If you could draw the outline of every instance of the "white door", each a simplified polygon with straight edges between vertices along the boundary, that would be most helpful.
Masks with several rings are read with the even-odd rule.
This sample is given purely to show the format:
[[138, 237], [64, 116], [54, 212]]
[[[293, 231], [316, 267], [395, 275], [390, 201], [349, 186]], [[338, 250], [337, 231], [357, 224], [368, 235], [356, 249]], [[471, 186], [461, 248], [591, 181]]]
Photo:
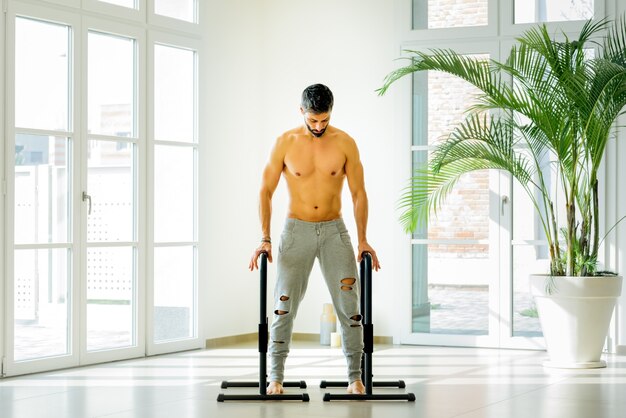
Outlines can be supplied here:
[[87, 81], [83, 92], [85, 137], [81, 155], [82, 181], [81, 195], [83, 218], [83, 249], [81, 307], [81, 364], [106, 361], [145, 355], [145, 285], [143, 236], [145, 232], [145, 201], [139, 198], [145, 187], [145, 177], [142, 170], [145, 166], [146, 137], [143, 106], [138, 103], [145, 93], [139, 75], [144, 73], [145, 47], [142, 32], [125, 26], [84, 18], [82, 62]]
[[75, 331], [78, 323], [79, 296], [80, 234], [80, 207], [76, 199], [80, 185], [77, 170], [81, 146], [76, 106], [77, 96], [75, 49], [80, 45], [78, 18], [54, 10], [45, 16], [29, 7], [12, 3], [7, 16], [7, 62], [15, 64], [7, 66], [7, 102], [15, 104], [6, 108], [7, 139], [6, 154], [7, 179], [6, 266], [6, 325], [5, 374], [18, 374], [78, 364], [78, 339]]
[[[436, 213], [430, 215], [428, 225], [415, 232], [411, 240], [411, 309], [410, 320], [405, 318], [401, 338], [402, 343], [488, 347], [543, 348], [543, 341], [539, 324], [522, 269], [512, 265], [511, 259], [518, 263], [528, 263], [528, 255], [520, 252], [523, 248], [512, 246], [512, 212], [514, 195], [509, 176], [495, 171], [481, 171], [464, 176], [456, 185], [445, 202]], [[411, 91], [412, 125], [412, 169], [423, 167], [434, 144], [448, 133], [454, 125], [462, 120], [466, 111], [473, 103], [477, 90], [467, 82], [439, 72], [426, 72], [413, 75]], [[499, 57], [498, 42], [475, 44], [467, 43], [451, 46], [456, 51], [481, 60]], [[532, 219], [530, 209], [519, 203], [515, 205], [515, 215]]]
[[198, 187], [197, 70], [199, 42], [148, 30], [147, 25], [128, 25], [40, 6], [10, 2], [7, 17], [7, 63], [7, 102], [7, 138], [5, 160], [7, 169], [6, 260], [6, 308], [3, 373], [14, 375], [201, 347], [203, 343], [198, 318]]

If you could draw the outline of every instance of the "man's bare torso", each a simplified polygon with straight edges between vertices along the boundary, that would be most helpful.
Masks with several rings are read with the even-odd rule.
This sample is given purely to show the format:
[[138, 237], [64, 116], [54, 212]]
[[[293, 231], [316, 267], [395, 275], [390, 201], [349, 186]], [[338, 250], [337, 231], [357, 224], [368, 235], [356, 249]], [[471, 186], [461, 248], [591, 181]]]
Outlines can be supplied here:
[[288, 217], [313, 222], [317, 222], [336, 219], [341, 216], [341, 200], [343, 183], [346, 175], [345, 168], [347, 159], [346, 148], [351, 139], [346, 133], [329, 125], [321, 137], [315, 137], [309, 133], [306, 127], [300, 127], [286, 132], [282, 138], [286, 143], [283, 172], [283, 176], [286, 180], [290, 198]]

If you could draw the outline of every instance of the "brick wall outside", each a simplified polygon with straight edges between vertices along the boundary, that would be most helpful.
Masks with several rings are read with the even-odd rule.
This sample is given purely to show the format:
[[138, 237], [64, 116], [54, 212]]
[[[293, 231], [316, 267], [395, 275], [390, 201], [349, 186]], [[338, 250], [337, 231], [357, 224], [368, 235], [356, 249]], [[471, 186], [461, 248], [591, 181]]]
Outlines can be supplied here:
[[[431, 219], [428, 234], [428, 239], [463, 239], [470, 240], [487, 239], [489, 235], [489, 171], [480, 171], [463, 176], [445, 203]], [[454, 126], [464, 119], [466, 108], [473, 102], [478, 90], [462, 80], [443, 73], [429, 72], [428, 77], [428, 144], [433, 144], [447, 136]], [[441, 258], [488, 258], [489, 245], [481, 244], [459, 245], [434, 245], [429, 245], [429, 255]], [[486, 56], [476, 57], [486, 59]]]
[[[428, 0], [428, 29], [476, 26], [487, 25], [488, 11], [488, 0]], [[421, 1], [416, 4], [423, 4]], [[415, 12], [420, 13], [419, 9]]]

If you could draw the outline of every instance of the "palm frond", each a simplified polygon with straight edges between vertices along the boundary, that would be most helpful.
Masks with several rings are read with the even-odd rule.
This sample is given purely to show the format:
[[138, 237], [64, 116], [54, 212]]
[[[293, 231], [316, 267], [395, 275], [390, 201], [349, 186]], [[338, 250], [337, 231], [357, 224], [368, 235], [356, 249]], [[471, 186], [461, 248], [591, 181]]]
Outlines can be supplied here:
[[439, 49], [433, 49], [427, 53], [419, 51], [404, 51], [414, 55], [405, 59], [410, 61], [409, 65], [400, 68], [392, 72], [385, 78], [383, 86], [377, 91], [380, 95], [384, 94], [392, 83], [409, 74], [424, 71], [439, 71], [454, 75], [468, 82], [480, 90], [488, 98], [497, 103], [505, 101], [511, 88], [506, 83], [502, 81], [499, 75], [488, 61], [458, 54], [451, 50]]
[[455, 161], [468, 160], [474, 161], [483, 160], [483, 167], [508, 171], [522, 184], [527, 184], [531, 182], [535, 172], [533, 163], [515, 149], [516, 142], [513, 133], [515, 126], [511, 118], [505, 117], [490, 117], [486, 114], [472, 113], [467, 116], [465, 120], [454, 128], [446, 140], [439, 144], [433, 154], [430, 166], [434, 172], [438, 172], [442, 167]]
[[623, 15], [618, 18], [614, 24], [609, 30], [609, 32], [604, 41], [602, 51], [602, 58], [626, 68], [626, 16]]

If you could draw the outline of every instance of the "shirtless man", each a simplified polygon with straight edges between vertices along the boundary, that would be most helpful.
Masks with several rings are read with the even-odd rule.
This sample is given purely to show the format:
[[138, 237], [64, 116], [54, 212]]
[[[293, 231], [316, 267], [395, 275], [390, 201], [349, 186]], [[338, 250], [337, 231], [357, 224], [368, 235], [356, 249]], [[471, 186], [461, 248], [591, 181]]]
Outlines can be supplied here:
[[257, 268], [259, 253], [266, 252], [271, 263], [272, 257], [270, 226], [272, 197], [282, 174], [286, 180], [290, 199], [287, 219], [279, 242], [274, 317], [270, 333], [270, 368], [268, 394], [283, 394], [284, 366], [289, 350], [294, 319], [307, 286], [308, 280], [315, 258], [319, 259], [321, 269], [330, 293], [342, 330], [342, 341], [348, 368], [348, 393], [365, 394], [360, 371], [363, 340], [359, 299], [360, 294], [355, 254], [346, 228], [341, 217], [341, 201], [343, 182], [346, 177], [352, 197], [358, 234], [358, 262], [365, 250], [372, 255], [373, 269], [378, 270], [380, 265], [375, 252], [367, 242], [366, 231], [368, 212], [368, 202], [364, 184], [363, 169], [355, 141], [347, 134], [329, 124], [333, 103], [333, 95], [329, 88], [319, 83], [306, 88], [303, 92], [300, 110], [304, 118], [304, 125], [285, 132], [277, 139], [263, 174], [259, 208], [262, 231], [261, 245], [254, 251], [249, 266], [250, 270]]

